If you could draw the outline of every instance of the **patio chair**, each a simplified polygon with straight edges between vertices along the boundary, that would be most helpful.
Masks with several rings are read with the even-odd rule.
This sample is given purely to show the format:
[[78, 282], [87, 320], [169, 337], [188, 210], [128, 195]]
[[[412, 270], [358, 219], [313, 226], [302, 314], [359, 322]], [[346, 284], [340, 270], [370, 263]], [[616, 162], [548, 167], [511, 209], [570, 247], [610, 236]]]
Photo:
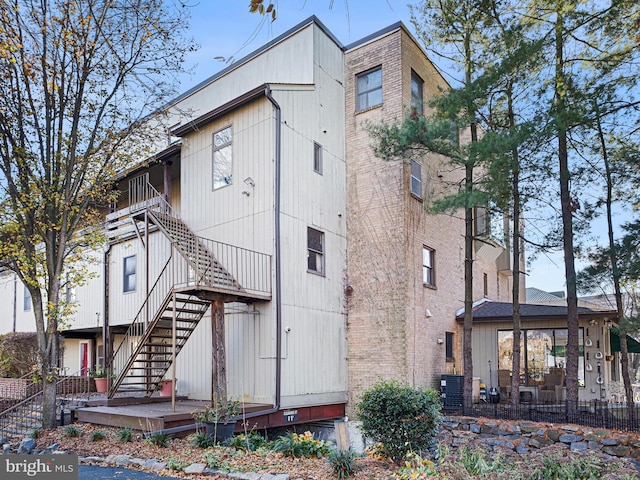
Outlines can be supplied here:
[[502, 394], [506, 397], [510, 396], [511, 388], [511, 371], [504, 369], [498, 369], [498, 383], [501, 394]]
[[544, 384], [539, 387], [538, 396], [539, 401], [546, 403], [556, 403], [561, 400], [561, 392], [564, 385], [564, 375], [559, 373], [549, 373], [544, 375]]

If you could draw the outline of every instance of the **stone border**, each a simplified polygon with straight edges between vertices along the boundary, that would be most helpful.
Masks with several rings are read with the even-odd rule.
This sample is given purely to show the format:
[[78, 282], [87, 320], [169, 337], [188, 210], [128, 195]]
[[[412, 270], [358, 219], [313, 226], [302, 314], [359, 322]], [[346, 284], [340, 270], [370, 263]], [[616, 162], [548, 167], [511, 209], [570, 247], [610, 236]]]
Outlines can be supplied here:
[[598, 428], [594, 429], [582, 426], [565, 424], [558, 425], [518, 420], [500, 420], [447, 416], [444, 419], [438, 441], [456, 448], [470, 441], [475, 441], [487, 444], [490, 448], [503, 448], [521, 454], [526, 454], [533, 450], [554, 445], [561, 445], [573, 451], [585, 452], [589, 451], [600, 452], [614, 457], [627, 459], [640, 471], [640, 433], [632, 432], [622, 432]]

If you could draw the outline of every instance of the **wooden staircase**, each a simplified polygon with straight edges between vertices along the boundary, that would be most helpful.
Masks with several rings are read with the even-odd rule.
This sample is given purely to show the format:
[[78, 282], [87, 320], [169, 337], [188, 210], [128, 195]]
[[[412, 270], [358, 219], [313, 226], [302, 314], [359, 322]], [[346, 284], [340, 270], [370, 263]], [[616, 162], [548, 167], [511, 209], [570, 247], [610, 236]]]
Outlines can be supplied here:
[[271, 300], [271, 261], [270, 256], [196, 236], [160, 195], [145, 179], [142, 183], [131, 185], [130, 191], [137, 194], [130, 201], [129, 212], [134, 221], [157, 227], [171, 243], [171, 255], [149, 292], [145, 301], [108, 364], [108, 369], [116, 375], [108, 391], [108, 397], [112, 398], [119, 392], [143, 394], [148, 397], [155, 392], [169, 369], [210, 306], [211, 300], [216, 299], [249, 303]]

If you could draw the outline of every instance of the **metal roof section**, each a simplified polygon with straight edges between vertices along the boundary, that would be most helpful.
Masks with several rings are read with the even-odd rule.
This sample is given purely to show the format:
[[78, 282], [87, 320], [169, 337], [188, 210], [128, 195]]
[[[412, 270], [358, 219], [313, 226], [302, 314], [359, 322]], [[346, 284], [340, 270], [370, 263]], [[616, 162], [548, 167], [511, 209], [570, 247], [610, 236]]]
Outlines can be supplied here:
[[[473, 316], [474, 322], [490, 322], [513, 321], [513, 307], [512, 303], [506, 302], [496, 302], [488, 301], [474, 307], [473, 312]], [[562, 319], [568, 315], [568, 308], [565, 306], [533, 304], [521, 304], [520, 307], [522, 320], [534, 320], [545, 319], [549, 320], [558, 319]], [[595, 318], [610, 318], [615, 319], [617, 313], [611, 310], [601, 311], [595, 310], [585, 307], [578, 307], [578, 315], [582, 317]], [[463, 320], [464, 310], [460, 313], [457, 313], [457, 321]]]

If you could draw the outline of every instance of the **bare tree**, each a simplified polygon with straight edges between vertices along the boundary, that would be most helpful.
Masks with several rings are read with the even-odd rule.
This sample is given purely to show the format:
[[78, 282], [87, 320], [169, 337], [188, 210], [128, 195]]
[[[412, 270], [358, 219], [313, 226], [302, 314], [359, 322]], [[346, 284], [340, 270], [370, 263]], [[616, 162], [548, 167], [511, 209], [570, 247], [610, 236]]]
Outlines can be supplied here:
[[185, 26], [186, 12], [182, 5], [162, 0], [11, 0], [0, 3], [0, 132], [1, 205], [0, 256], [7, 267], [16, 272], [31, 294], [36, 324], [38, 347], [38, 365], [44, 392], [43, 428], [55, 427], [56, 380], [59, 362], [58, 327], [64, 315], [61, 287], [65, 281], [81, 281], [82, 271], [73, 268], [81, 258], [81, 249], [100, 242], [99, 211], [110, 200], [113, 175], [145, 152], [143, 146], [151, 145], [150, 126], [143, 118], [156, 110], [167, 97], [174, 74], [180, 73], [183, 54], [193, 46], [180, 35]]

